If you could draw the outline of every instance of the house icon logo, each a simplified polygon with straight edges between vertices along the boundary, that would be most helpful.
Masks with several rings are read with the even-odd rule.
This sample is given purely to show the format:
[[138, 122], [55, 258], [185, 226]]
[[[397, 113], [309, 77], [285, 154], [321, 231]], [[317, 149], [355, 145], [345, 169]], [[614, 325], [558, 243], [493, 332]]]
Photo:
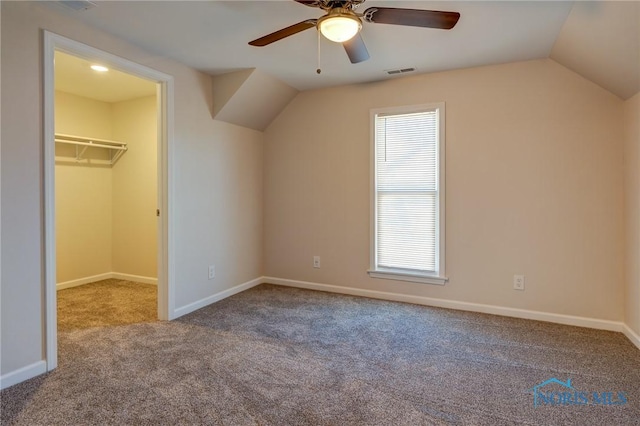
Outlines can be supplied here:
[[[571, 379], [568, 379], [564, 382], [554, 377], [540, 383], [529, 390], [534, 392], [534, 407], [547, 406], [576, 406], [594, 405], [617, 406], [627, 404], [628, 400], [627, 392], [621, 391], [595, 391], [587, 392], [577, 390], [572, 384]], [[542, 389], [551, 385], [551, 389]]]
[[567, 379], [567, 381], [563, 382], [555, 377], [547, 380], [533, 387], [534, 397], [534, 407], [537, 407], [539, 403], [538, 396], [542, 394], [541, 389], [546, 386], [554, 383], [564, 387], [573, 391], [576, 389], [571, 385], [571, 379]]

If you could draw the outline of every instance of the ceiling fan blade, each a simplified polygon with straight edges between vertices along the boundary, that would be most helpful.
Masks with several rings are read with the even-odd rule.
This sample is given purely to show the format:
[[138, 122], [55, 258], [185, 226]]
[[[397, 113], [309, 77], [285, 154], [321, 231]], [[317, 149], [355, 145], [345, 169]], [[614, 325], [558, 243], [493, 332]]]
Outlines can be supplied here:
[[351, 39], [343, 43], [346, 52], [352, 64], [363, 62], [370, 58], [368, 51], [360, 33], [359, 33]]
[[452, 12], [410, 9], [377, 7], [373, 7], [366, 10], [363, 15], [366, 22], [389, 24], [440, 29], [450, 29], [454, 27], [460, 18], [459, 12]]
[[272, 33], [265, 36], [249, 42], [249, 45], [261, 47], [265, 46], [300, 32], [316, 26], [317, 20], [315, 19], [309, 19], [311, 20], [306, 20], [293, 25], [282, 29]]

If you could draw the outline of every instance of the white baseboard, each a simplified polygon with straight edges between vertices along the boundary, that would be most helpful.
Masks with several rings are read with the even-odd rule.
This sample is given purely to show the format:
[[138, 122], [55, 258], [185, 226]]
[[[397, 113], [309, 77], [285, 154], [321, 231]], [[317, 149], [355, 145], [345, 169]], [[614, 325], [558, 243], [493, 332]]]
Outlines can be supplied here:
[[182, 316], [197, 310], [211, 304], [256, 286], [264, 282], [264, 277], [260, 277], [236, 286], [199, 300], [174, 310], [174, 319]]
[[554, 323], [620, 332], [623, 332], [625, 325], [621, 322], [551, 313], [488, 305], [442, 299], [438, 299], [425, 297], [347, 287], [271, 277], [263, 277], [263, 283], [269, 283], [286, 286], [359, 296], [387, 300], [417, 304], [429, 306], [484, 313], [519, 318], [550, 322]]
[[626, 323], [625, 325], [624, 323], [623, 332], [628, 339], [639, 349], [640, 349], [640, 335], [636, 334]]
[[46, 361], [42, 360], [26, 366], [13, 371], [4, 375], [0, 376], [0, 389], [4, 389], [24, 381], [45, 373], [47, 369]]
[[112, 278], [112, 273], [108, 272], [110, 273], [105, 273], [73, 280], [60, 283], [57, 283], [56, 290], [60, 290], [79, 286], [99, 281]]
[[157, 285], [157, 278], [141, 276], [129, 274], [120, 273], [116, 272], [111, 272], [111, 278], [129, 281], [132, 281], [140, 283]]
[[56, 284], [56, 290], [60, 290], [79, 286], [108, 279], [117, 279], [141, 283], [157, 285], [157, 278], [134, 275], [115, 272], [110, 272], [101, 274], [64, 282]]

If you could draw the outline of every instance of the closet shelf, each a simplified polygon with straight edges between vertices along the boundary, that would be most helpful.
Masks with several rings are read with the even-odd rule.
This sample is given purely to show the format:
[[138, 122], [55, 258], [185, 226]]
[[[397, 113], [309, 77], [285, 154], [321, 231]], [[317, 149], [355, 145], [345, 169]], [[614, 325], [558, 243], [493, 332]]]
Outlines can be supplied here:
[[[111, 152], [110, 157], [109, 164], [112, 165], [116, 162], [121, 155], [128, 150], [127, 144], [123, 142], [92, 138], [56, 133], [55, 138], [56, 143], [70, 144], [76, 146], [76, 162], [80, 162], [84, 159], [82, 157], [88, 147], [108, 149]], [[79, 147], [85, 147], [81, 149], [81, 151]]]

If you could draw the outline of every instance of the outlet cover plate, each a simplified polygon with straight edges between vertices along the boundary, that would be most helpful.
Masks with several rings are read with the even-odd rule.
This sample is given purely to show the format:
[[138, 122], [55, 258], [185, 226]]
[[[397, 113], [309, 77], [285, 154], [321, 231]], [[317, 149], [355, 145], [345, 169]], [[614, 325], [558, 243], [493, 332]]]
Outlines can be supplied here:
[[514, 275], [513, 280], [513, 286], [514, 290], [518, 290], [523, 291], [525, 290], [525, 276], [523, 275]]

